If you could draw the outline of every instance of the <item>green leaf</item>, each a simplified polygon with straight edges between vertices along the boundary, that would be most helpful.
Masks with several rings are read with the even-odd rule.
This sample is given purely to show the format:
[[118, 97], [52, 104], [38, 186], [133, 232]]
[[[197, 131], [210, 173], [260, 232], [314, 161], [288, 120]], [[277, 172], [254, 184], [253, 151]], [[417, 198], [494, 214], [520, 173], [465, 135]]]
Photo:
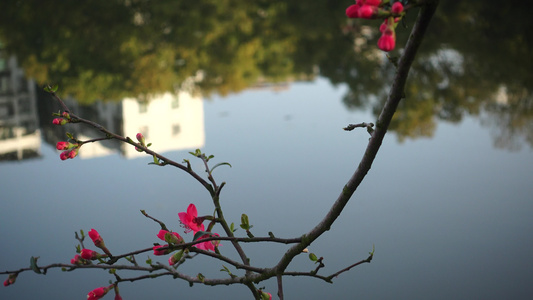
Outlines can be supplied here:
[[151, 265], [152, 263], [152, 261], [149, 257], [146, 261], [146, 264]]
[[241, 227], [244, 229], [248, 229], [249, 227], [249, 219], [247, 215], [246, 214], [242, 214], [241, 217]]
[[223, 264], [223, 269], [222, 269], [219, 271], [226, 272], [229, 274], [231, 274], [230, 270], [225, 266]]
[[205, 276], [203, 274], [199, 273], [198, 272], [197, 278], [202, 282], [204, 282], [205, 278]]
[[41, 272], [38, 266], [37, 265], [37, 261], [39, 257], [33, 257], [33, 255], [30, 259], [30, 266], [33, 271], [38, 274], [41, 274]]
[[235, 226], [233, 222], [230, 224], [230, 229], [233, 233], [234, 232], [238, 229], [235, 229]]
[[318, 260], [317, 256], [313, 253], [309, 253], [309, 259], [312, 261], [316, 262]]
[[75, 140], [74, 136], [70, 133], [68, 132], [67, 131], [66, 135], [69, 139], [74, 140]]
[[51, 93], [55, 93], [58, 89], [58, 85], [57, 84], [53, 86], [48, 85], [44, 87], [44, 91]]
[[199, 239], [201, 237], [205, 235], [209, 235], [209, 237], [213, 236], [213, 233], [204, 231], [199, 231], [197, 232], [196, 232], [193, 238], [193, 241], [195, 241]]

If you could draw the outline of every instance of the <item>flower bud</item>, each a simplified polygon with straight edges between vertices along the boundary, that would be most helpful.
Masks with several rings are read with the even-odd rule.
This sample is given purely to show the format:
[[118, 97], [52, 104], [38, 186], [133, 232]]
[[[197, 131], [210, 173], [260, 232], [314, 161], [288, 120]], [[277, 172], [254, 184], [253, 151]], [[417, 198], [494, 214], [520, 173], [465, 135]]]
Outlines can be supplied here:
[[66, 150], [70, 148], [71, 144], [71, 143], [63, 141], [59, 141], [61, 142], [57, 142], [56, 147], [57, 150]]
[[106, 255], [99, 254], [98, 252], [88, 249], [82, 249], [81, 252], [81, 256], [83, 259], [90, 260], [95, 260], [101, 258], [106, 257]]
[[18, 275], [19, 274], [9, 274], [8, 279], [5, 280], [3, 284], [4, 286], [8, 286], [14, 284]]
[[164, 230], [160, 230], [156, 237], [160, 238], [162, 240], [172, 244], [176, 244], [183, 243], [184, 241], [182, 237], [177, 233], [175, 232], [171, 232]]
[[177, 252], [170, 257], [168, 261], [171, 266], [179, 262], [181, 259], [183, 255], [183, 250]]
[[52, 123], [55, 125], [61, 125], [61, 126], [66, 124], [67, 122], [68, 124], [68, 120], [61, 118], [55, 118]]
[[99, 287], [89, 292], [87, 296], [87, 300], [96, 300], [100, 299], [107, 294], [107, 293], [110, 289], [110, 287]]
[[70, 151], [65, 151], [60, 154], [60, 158], [61, 160], [65, 160], [69, 158], [68, 157]]
[[403, 4], [400, 2], [396, 2], [392, 5], [391, 9], [392, 13], [397, 14], [401, 14], [399, 13], [403, 12]]
[[377, 6], [374, 6], [365, 4], [360, 7], [358, 11], [359, 18], [369, 19], [373, 18], [377, 15], [378, 11], [379, 10]]
[[139, 142], [143, 145], [145, 145], [145, 138], [142, 133], [137, 133], [136, 137]]
[[395, 35], [393, 34], [386, 34], [387, 31], [385, 31], [378, 41], [378, 47], [382, 50], [388, 52], [394, 49], [395, 47]]
[[88, 233], [89, 236], [92, 240], [95, 246], [101, 248], [102, 246], [106, 247], [102, 238], [99, 234], [95, 229], [91, 229]]
[[[76, 148], [69, 150], [65, 151], [60, 154], [60, 159], [62, 160], [71, 159], [77, 156], [79, 149], [80, 148]], [[73, 145], [75, 145], [74, 143]]]
[[360, 5], [357, 4], [349, 6], [346, 10], [346, 16], [349, 18], [358, 18], [359, 16], [359, 11]]
[[168, 245], [161, 245], [155, 246], [153, 247], [153, 251], [154, 255], [159, 256], [169, 254], [171, 251], [168, 249], [159, 250], [159, 248], [167, 247], [170, 245], [166, 244]]
[[85, 262], [81, 256], [82, 255], [76, 254], [74, 258], [70, 260], [71, 264], [76, 265], [80, 265], [85, 264]]

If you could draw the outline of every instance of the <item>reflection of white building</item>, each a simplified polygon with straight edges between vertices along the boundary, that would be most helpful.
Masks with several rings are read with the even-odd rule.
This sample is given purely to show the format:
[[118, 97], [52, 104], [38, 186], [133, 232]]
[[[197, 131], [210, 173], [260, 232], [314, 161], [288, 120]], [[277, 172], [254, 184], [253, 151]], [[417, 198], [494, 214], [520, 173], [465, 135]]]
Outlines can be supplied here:
[[[145, 136], [147, 143], [152, 143], [151, 149], [159, 153], [174, 150], [192, 149], [204, 147], [205, 137], [203, 107], [203, 99], [199, 96], [193, 96], [190, 92], [181, 91], [174, 93], [167, 93], [153, 97], [147, 101], [141, 101], [131, 98], [127, 98], [117, 103], [100, 103], [93, 107], [100, 123], [113, 132], [127, 136], [136, 141], [135, 136], [140, 132]], [[87, 158], [107, 155], [114, 152], [113, 147], [109, 148], [98, 142], [84, 145], [79, 153], [80, 158]], [[134, 147], [127, 144], [120, 144], [120, 153], [127, 158], [146, 156], [146, 154], [137, 152]], [[97, 137], [91, 134], [91, 138], [78, 134], [77, 139], [85, 140]]]
[[14, 56], [4, 60], [0, 55], [0, 160], [20, 160], [28, 158], [40, 156], [40, 149], [41, 141], [38, 116], [36, 106], [36, 99], [35, 83], [31, 80], [25, 79], [23, 70], [17, 66], [17, 62]]

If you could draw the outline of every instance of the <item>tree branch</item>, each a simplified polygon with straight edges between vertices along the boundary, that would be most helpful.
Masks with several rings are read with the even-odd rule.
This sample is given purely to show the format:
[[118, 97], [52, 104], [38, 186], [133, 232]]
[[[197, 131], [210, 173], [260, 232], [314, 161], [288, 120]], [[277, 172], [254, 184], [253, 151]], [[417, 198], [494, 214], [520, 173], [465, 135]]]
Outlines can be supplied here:
[[369, 142], [357, 169], [344, 187], [341, 193], [326, 215], [321, 222], [310, 231], [306, 235], [302, 236], [302, 243], [293, 246], [287, 251], [275, 267], [271, 270], [274, 275], [285, 270], [294, 257], [325, 232], [329, 230], [331, 226], [340, 214], [370, 169], [372, 164], [381, 145], [390, 123], [400, 101], [404, 94], [404, 89], [408, 74], [429, 23], [438, 5], [438, 0], [433, 0], [425, 2], [420, 11], [417, 19], [403, 53], [398, 63], [398, 67], [386, 102], [376, 123], [376, 127]]

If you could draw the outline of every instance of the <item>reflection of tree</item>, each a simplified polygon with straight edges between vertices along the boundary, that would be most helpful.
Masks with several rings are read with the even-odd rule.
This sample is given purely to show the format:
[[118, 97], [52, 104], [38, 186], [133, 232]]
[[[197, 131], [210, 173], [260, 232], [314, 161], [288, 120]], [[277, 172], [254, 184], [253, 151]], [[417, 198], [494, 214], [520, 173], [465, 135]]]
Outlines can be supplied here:
[[91, 101], [96, 98], [115, 98], [142, 93], [155, 93], [174, 89], [176, 84], [202, 69], [205, 77], [201, 85], [205, 92], [214, 91], [225, 93], [241, 90], [263, 77], [272, 80], [285, 78], [292, 74], [292, 64], [290, 54], [293, 48], [290, 36], [284, 33], [278, 21], [278, 15], [287, 8], [281, 3], [238, 1], [203, 1], [193, 3], [189, 1], [98, 1], [91, 3], [72, 1], [46, 1], [35, 1], [14, 1], [1, 9], [0, 16], [2, 20], [1, 37], [7, 49], [17, 55], [25, 67], [28, 74], [41, 82], [59, 82], [65, 91], [84, 101]]
[[[391, 127], [398, 135], [400, 140], [407, 137], [431, 136], [435, 127], [436, 118], [452, 122], [459, 122], [466, 115], [477, 115], [482, 111], [487, 111], [492, 116], [498, 138], [497, 144], [502, 147], [512, 146], [503, 141], [517, 141], [515, 135], [525, 136], [525, 140], [532, 146], [531, 131], [533, 94], [531, 90], [533, 59], [530, 54], [533, 48], [533, 24], [530, 20], [529, 13], [533, 9], [533, 4], [514, 1], [497, 4], [493, 4], [483, 1], [459, 1], [448, 3], [440, 7], [430, 29], [432, 33], [424, 42], [411, 76], [417, 79], [409, 82], [406, 91], [407, 100], [402, 103]], [[345, 68], [344, 74], [367, 74], [354, 79], [360, 81], [344, 99], [348, 107], [360, 107], [369, 103], [363, 99], [374, 94], [378, 100], [374, 107], [381, 105], [380, 100], [386, 96], [378, 92], [383, 89], [372, 84], [373, 79], [370, 71], [360, 72], [360, 68], [355, 72], [349, 70], [352, 66]], [[400, 45], [405, 38], [401, 29], [397, 32]], [[498, 100], [502, 95], [502, 87], [505, 92], [506, 103]], [[384, 68], [377, 62], [372, 69], [377, 70]], [[359, 57], [366, 58], [370, 54], [364, 53]], [[359, 88], [371, 87], [364, 92]], [[386, 81], [379, 81], [381, 85], [387, 85]], [[375, 43], [376, 36], [369, 42]], [[359, 66], [363, 62], [355, 62]]]
[[[205, 94], [213, 92], [224, 94], [239, 91], [261, 80], [276, 81], [314, 76], [317, 70], [334, 84], [348, 84], [349, 90], [343, 100], [347, 107], [354, 109], [381, 107], [394, 67], [376, 47], [379, 21], [363, 20], [349, 20], [341, 13], [348, 4], [335, 1], [168, 1], [94, 1], [89, 4], [82, 1], [47, 1], [27, 0], [0, 4], [0, 37], [8, 50], [17, 54], [29, 74], [41, 82], [58, 82], [64, 91], [87, 103], [95, 99], [116, 99], [126, 96], [155, 93], [175, 89], [176, 85], [202, 69], [202, 80], [197, 83]], [[438, 119], [457, 123], [466, 115], [476, 115], [485, 110], [492, 110], [490, 114], [503, 119], [494, 123], [521, 126], [509, 130], [509, 134], [524, 134], [531, 119], [531, 109], [522, 110], [533, 97], [529, 83], [532, 79], [533, 22], [528, 19], [533, 3], [515, 0], [502, 2], [472, 1], [451, 1], [440, 7], [417, 59], [406, 92], [407, 101], [403, 102], [391, 126], [400, 139], [432, 135]], [[409, 30], [400, 25], [397, 31], [399, 48], [406, 42]], [[503, 87], [509, 102], [494, 105]], [[416, 11], [408, 13], [408, 19], [414, 19]], [[507, 121], [512, 114], [513, 122]]]

